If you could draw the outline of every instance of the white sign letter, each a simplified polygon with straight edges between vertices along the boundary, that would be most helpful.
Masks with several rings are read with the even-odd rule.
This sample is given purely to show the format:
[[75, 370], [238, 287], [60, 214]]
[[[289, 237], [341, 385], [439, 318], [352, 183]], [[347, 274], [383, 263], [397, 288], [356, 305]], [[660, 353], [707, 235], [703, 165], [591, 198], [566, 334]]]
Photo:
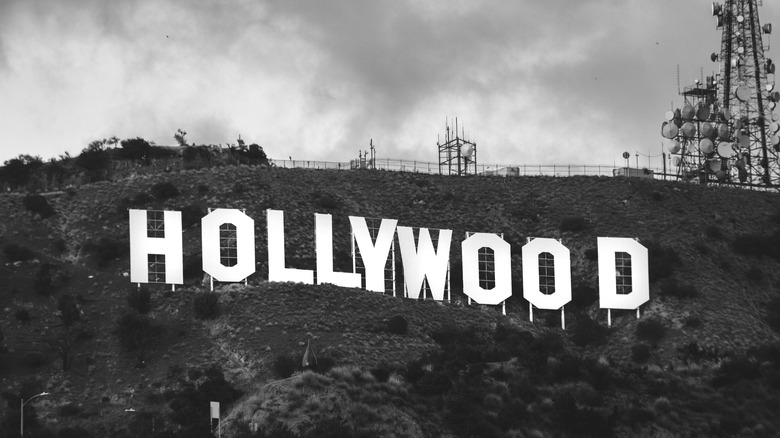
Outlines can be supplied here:
[[[597, 237], [598, 253], [600, 308], [615, 309], [624, 309], [631, 310], [636, 309], [649, 300], [648, 250], [634, 239], [626, 238], [617, 238]], [[617, 278], [618, 274], [630, 280], [630, 293], [619, 294], [617, 288]], [[625, 253], [630, 256], [622, 262], [624, 272], [618, 272], [616, 257], [618, 253]], [[628, 260], [627, 272], [625, 260]]]
[[[243, 280], [255, 272], [255, 246], [254, 221], [241, 211], [234, 209], [216, 209], [201, 219], [202, 241], [202, 257], [203, 271], [210, 275], [216, 280], [226, 282], [237, 282]], [[220, 250], [220, 227], [224, 224], [231, 224], [235, 227], [237, 260], [235, 266], [226, 266], [222, 264]]]
[[409, 227], [397, 227], [404, 272], [404, 278], [410, 298], [418, 300], [423, 281], [427, 278], [434, 300], [443, 301], [447, 273], [452, 232], [451, 230], [439, 230], [438, 248], [434, 249], [428, 229], [424, 228], [419, 228], [419, 248], [415, 248], [413, 230]]
[[286, 268], [285, 263], [284, 232], [284, 212], [275, 210], [267, 209], [268, 256], [268, 277], [269, 281], [280, 282], [296, 282], [308, 284], [313, 284], [313, 271], [301, 269]]
[[[527, 243], [522, 249], [523, 280], [524, 298], [539, 309], [555, 310], [559, 309], [571, 300], [571, 280], [570, 251], [557, 240], [549, 238], [536, 238]], [[549, 273], [551, 267], [553, 271], [554, 292], [550, 294], [543, 293], [540, 288], [540, 268], [539, 257], [543, 252], [552, 256], [552, 265], [543, 267], [548, 270], [545, 274]]]
[[181, 212], [175, 211], [163, 211], [163, 232], [165, 237], [149, 237], [147, 233], [147, 210], [129, 209], [129, 221], [131, 282], [140, 283], [148, 283], [149, 274], [148, 270], [149, 264], [149, 255], [165, 255], [165, 284], [183, 284], [183, 257]]
[[[512, 296], [511, 274], [511, 249], [509, 244], [496, 234], [482, 233], [475, 233], [462, 242], [463, 290], [465, 294], [479, 304], [497, 305]], [[494, 254], [495, 287], [489, 290], [482, 288], [479, 281], [479, 266], [478, 253], [481, 248], [490, 248]]]
[[366, 273], [366, 289], [370, 291], [379, 292], [384, 292], [385, 288], [385, 274], [384, 270], [387, 263], [388, 256], [394, 237], [397, 220], [391, 219], [382, 219], [382, 220], [375, 243], [373, 242], [364, 218], [350, 216], [349, 218], [352, 228], [352, 232], [357, 243]]
[[315, 214], [316, 253], [317, 275], [317, 284], [330, 283], [338, 286], [359, 288], [361, 285], [361, 278], [359, 273], [339, 272], [333, 272], [333, 248], [332, 217], [328, 214]]

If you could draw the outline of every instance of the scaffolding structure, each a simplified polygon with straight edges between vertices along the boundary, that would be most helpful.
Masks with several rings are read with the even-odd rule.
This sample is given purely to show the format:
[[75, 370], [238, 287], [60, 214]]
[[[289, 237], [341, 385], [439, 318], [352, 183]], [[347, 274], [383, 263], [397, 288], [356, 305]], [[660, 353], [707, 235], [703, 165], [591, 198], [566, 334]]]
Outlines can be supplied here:
[[465, 139], [465, 130], [461, 126], [461, 134], [458, 133], [458, 121], [456, 117], [454, 130], [451, 129], [448, 122], [446, 122], [446, 130], [445, 141], [442, 145], [438, 139], [437, 144], [439, 155], [439, 174], [460, 176], [477, 173], [477, 148], [475, 143]]
[[780, 93], [774, 90], [774, 63], [765, 56], [765, 41], [771, 33], [771, 24], [761, 26], [758, 12], [759, 0], [726, 0], [724, 4], [712, 3], [712, 14], [717, 19], [716, 28], [722, 30], [720, 53], [712, 53], [711, 58], [717, 65], [717, 73], [706, 78], [697, 79], [694, 85], [685, 87], [680, 93], [684, 100], [682, 108], [667, 112], [661, 131], [666, 140], [673, 170], [681, 179], [698, 181], [704, 184], [713, 183], [730, 184], [755, 188], [780, 188], [780, 159], [779, 115], [773, 111], [780, 100]]

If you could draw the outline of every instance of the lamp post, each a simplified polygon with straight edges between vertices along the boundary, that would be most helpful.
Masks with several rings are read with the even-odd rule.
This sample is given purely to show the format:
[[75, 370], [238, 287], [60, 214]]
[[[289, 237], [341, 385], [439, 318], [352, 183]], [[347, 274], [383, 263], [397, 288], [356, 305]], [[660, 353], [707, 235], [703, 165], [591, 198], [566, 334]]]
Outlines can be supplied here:
[[24, 436], [24, 415], [23, 413], [25, 405], [34, 399], [40, 397], [49, 395], [51, 393], [43, 392], [33, 396], [28, 399], [29, 400], [20, 399], [20, 407], [21, 415], [20, 420], [21, 418], [20, 425], [20, 436], [23, 438]]

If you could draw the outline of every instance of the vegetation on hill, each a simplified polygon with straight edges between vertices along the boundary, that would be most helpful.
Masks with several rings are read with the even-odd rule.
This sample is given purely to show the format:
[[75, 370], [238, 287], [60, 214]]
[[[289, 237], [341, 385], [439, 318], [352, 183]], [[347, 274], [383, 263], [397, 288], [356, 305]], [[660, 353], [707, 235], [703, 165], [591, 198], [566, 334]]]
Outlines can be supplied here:
[[[209, 437], [209, 401], [220, 401], [223, 437], [516, 436], [778, 436], [780, 421], [775, 413], [780, 403], [780, 270], [771, 243], [780, 228], [777, 194], [634, 179], [586, 177], [457, 178], [377, 171], [343, 172], [251, 167], [192, 167], [190, 171], [149, 173], [135, 178], [81, 185], [78, 189], [40, 197], [12, 194], [0, 195], [0, 277], [0, 391], [5, 402], [0, 435], [19, 434], [19, 399], [50, 391], [25, 407], [25, 430], [30, 436]], [[452, 302], [408, 299], [364, 290], [267, 282], [268, 259], [265, 209], [284, 210], [287, 266], [315, 270], [314, 212], [333, 216], [334, 266], [339, 270], [351, 270], [349, 216], [398, 219], [401, 226], [452, 229]], [[185, 286], [129, 285], [128, 208], [183, 210]], [[217, 284], [213, 294], [201, 272], [200, 216], [217, 207], [243, 209], [255, 222], [257, 270], [245, 284]], [[598, 308], [596, 237], [635, 237], [650, 250], [651, 301], [637, 313], [612, 311], [612, 326], [607, 328], [605, 311]], [[502, 233], [512, 249], [513, 294], [504, 317], [498, 307], [469, 305], [461, 290], [459, 242], [467, 232]], [[532, 323], [522, 293], [521, 248], [531, 236], [557, 238], [570, 250], [574, 299], [565, 309], [566, 330], [561, 330], [561, 312], [535, 310]], [[12, 166], [38, 166], [32, 174], [14, 173], [16, 188], [39, 178], [44, 164], [23, 158]], [[120, 145], [137, 160], [152, 152], [140, 138]], [[302, 358], [308, 344], [316, 354], [316, 364], [303, 369]], [[210, 159], [195, 146], [191, 163]]]

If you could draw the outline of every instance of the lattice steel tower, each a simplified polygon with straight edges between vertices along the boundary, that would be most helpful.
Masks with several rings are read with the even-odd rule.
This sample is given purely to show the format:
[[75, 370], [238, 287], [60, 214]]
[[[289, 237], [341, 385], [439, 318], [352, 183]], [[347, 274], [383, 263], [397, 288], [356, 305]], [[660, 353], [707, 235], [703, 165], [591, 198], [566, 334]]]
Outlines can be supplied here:
[[764, 55], [772, 28], [771, 24], [761, 26], [758, 12], [759, 0], [726, 0], [724, 4], [712, 3], [712, 13], [717, 21], [716, 28], [722, 29], [720, 53], [712, 53], [711, 60], [718, 64], [716, 75], [697, 80], [694, 86], [685, 87], [681, 94], [685, 101], [682, 108], [667, 112], [667, 121], [662, 124], [662, 136], [666, 138], [668, 151], [672, 154], [672, 164], [679, 178], [696, 179], [703, 183], [715, 182], [756, 187], [780, 188], [780, 163], [778, 163], [780, 143], [778, 117], [774, 110], [780, 98], [780, 93], [774, 90], [774, 63]]

